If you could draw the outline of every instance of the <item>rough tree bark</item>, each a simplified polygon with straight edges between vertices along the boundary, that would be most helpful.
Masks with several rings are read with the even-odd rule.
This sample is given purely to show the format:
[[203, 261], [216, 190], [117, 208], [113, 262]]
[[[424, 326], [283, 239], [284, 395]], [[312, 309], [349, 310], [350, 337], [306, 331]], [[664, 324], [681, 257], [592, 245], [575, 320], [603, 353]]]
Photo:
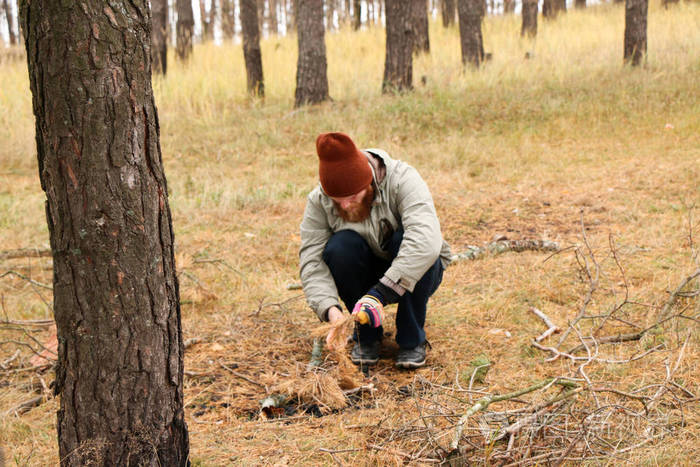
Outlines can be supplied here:
[[383, 93], [388, 93], [412, 89], [413, 47], [412, 9], [410, 1], [400, 0], [386, 0], [386, 47], [385, 66], [382, 87]]
[[258, 27], [258, 13], [257, 0], [240, 0], [240, 16], [243, 38], [243, 45], [244, 57], [247, 75], [247, 88], [249, 93], [260, 97], [264, 97], [264, 86], [260, 44], [260, 33]]
[[190, 56], [193, 50], [193, 42], [194, 20], [192, 4], [191, 0], [177, 0], [176, 6], [178, 15], [177, 14], [176, 33], [176, 52], [179, 59], [183, 60], [187, 60]]
[[441, 0], [441, 10], [443, 26], [448, 27], [455, 24], [455, 19], [456, 5], [455, 0]]
[[537, 31], [538, 0], [523, 0], [522, 11], [522, 18], [521, 37], [527, 36], [532, 38], [536, 37]]
[[295, 98], [295, 107], [322, 102], [329, 99], [327, 73], [326, 50], [324, 36], [323, 0], [299, 0], [298, 11], [298, 55]]
[[414, 32], [413, 48], [414, 52], [421, 52], [430, 53], [428, 10], [427, 0], [411, 0]]
[[647, 52], [647, 22], [648, 0], [626, 0], [625, 28], [624, 37], [624, 62], [635, 66], [639, 66]]
[[14, 23], [13, 18], [13, 13], [7, 0], [3, 0], [3, 7], [6, 18], [7, 26], [9, 34], [9, 45], [17, 45], [17, 39], [15, 33]]
[[483, 0], [458, 0], [458, 9], [460, 36], [462, 63], [465, 65], [469, 64], [477, 68], [484, 60], [484, 54], [483, 39], [481, 27], [483, 17], [485, 13]]
[[36, 145], [41, 186], [46, 196], [46, 213], [53, 260], [53, 305], [59, 344], [54, 392], [61, 395], [57, 422], [60, 465], [154, 465], [183, 466], [188, 464], [188, 434], [183, 411], [183, 347], [178, 285], [174, 259], [174, 241], [166, 180], [162, 165], [158, 119], [151, 84], [151, 11], [146, 0], [119, 3], [119, 9], [99, 0], [76, 2], [36, 0], [22, 2], [21, 20], [25, 36], [36, 129]]
[[152, 47], [151, 45], [152, 72], [165, 75], [167, 71], [167, 35], [168, 13], [168, 4], [167, 0], [151, 0], [152, 22]]

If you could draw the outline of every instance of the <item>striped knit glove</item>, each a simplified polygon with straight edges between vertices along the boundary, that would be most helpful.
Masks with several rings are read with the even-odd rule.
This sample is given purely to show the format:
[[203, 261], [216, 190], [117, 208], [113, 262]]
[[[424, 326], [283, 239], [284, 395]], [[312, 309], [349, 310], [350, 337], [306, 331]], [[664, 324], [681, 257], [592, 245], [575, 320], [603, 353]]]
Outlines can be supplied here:
[[361, 324], [368, 324], [375, 328], [381, 327], [384, 312], [382, 302], [376, 297], [367, 293], [356, 304], [353, 309], [352, 314], [355, 320]]

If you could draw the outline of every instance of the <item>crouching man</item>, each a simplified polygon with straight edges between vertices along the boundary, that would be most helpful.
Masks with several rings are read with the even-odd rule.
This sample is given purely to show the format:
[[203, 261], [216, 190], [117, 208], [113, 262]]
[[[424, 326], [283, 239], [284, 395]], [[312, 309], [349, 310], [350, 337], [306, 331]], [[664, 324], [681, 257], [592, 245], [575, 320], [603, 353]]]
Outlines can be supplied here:
[[[373, 365], [378, 361], [382, 329], [383, 306], [398, 302], [396, 320], [396, 340], [400, 348], [396, 358], [396, 366], [404, 368], [418, 368], [426, 363], [426, 338], [424, 327], [428, 300], [441, 283], [444, 270], [451, 256], [449, 246], [443, 240], [432, 197], [426, 184], [414, 168], [403, 162], [390, 158], [386, 151], [375, 149], [359, 150], [348, 135], [341, 133], [326, 133], [318, 136], [316, 143], [319, 165], [320, 185], [309, 194], [301, 227], [300, 272], [305, 295], [310, 306], [322, 321], [334, 322], [343, 316], [338, 297], [353, 314], [362, 314], [364, 324], [358, 326], [350, 359], [356, 364]], [[332, 333], [326, 341], [332, 343]]]

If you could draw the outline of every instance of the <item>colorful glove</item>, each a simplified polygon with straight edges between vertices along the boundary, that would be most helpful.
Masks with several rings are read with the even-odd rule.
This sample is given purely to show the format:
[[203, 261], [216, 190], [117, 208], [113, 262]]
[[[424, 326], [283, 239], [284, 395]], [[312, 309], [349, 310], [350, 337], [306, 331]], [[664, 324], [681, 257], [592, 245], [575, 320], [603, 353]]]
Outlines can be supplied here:
[[361, 324], [370, 324], [372, 327], [377, 328], [382, 325], [382, 317], [384, 312], [382, 303], [377, 297], [367, 294], [362, 297], [356, 304], [353, 309], [352, 314], [356, 320]]

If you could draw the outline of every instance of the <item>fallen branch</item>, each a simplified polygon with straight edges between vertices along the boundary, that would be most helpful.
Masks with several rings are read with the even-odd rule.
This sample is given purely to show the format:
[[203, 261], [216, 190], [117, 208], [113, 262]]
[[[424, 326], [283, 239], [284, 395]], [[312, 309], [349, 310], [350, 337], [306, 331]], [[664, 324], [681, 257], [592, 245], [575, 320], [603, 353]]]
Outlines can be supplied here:
[[12, 408], [5, 412], [5, 416], [9, 416], [13, 414], [16, 415], [20, 415], [28, 411], [32, 408], [37, 407], [43, 402], [44, 398], [43, 396], [38, 396], [31, 399], [25, 401]]
[[672, 292], [659, 315], [663, 318], [667, 314], [671, 308], [675, 303], [677, 299], [686, 285], [696, 278], [700, 276], [700, 267], [690, 275], [683, 280], [676, 289]]
[[[583, 337], [584, 340], [593, 340], [596, 344], [619, 343], [639, 340], [644, 335], [645, 331], [640, 331], [642, 332], [634, 333], [622, 334], [606, 336], [598, 338], [588, 337]], [[581, 344], [568, 351], [569, 354], [573, 354], [577, 352], [585, 349], [585, 344]]]
[[234, 370], [220, 361], [218, 361], [221, 367], [225, 369], [235, 376], [248, 382], [257, 386], [267, 389], [265, 385], [250, 378]]
[[452, 452], [457, 450], [464, 428], [466, 421], [477, 412], [485, 410], [491, 403], [514, 399], [523, 395], [543, 388], [549, 385], [556, 384], [571, 388], [575, 388], [579, 387], [573, 382], [557, 378], [549, 378], [521, 390], [500, 395], [486, 396], [480, 399], [478, 402], [468, 409], [466, 413], [461, 417], [457, 423], [455, 433], [450, 448]]
[[561, 332], [561, 328], [560, 328], [553, 323], [546, 314], [534, 307], [530, 307], [530, 311], [540, 318], [545, 324], [549, 328], [539, 336], [535, 338], [535, 342], [540, 342], [555, 333]]
[[203, 342], [203, 339], [200, 337], [193, 337], [185, 340], [183, 346], [184, 344], [184, 349], [188, 349], [190, 347], [196, 344]]
[[488, 244], [484, 247], [468, 246], [466, 251], [453, 255], [451, 259], [454, 262], [462, 260], [474, 260], [479, 259], [489, 254], [496, 255], [508, 252], [539, 251], [544, 252], [554, 252], [559, 251], [559, 245], [555, 242], [544, 240], [498, 240]]
[[51, 257], [52, 253], [50, 249], [24, 248], [20, 249], [0, 251], [0, 260], [16, 259], [29, 257], [33, 258], [46, 257]]

